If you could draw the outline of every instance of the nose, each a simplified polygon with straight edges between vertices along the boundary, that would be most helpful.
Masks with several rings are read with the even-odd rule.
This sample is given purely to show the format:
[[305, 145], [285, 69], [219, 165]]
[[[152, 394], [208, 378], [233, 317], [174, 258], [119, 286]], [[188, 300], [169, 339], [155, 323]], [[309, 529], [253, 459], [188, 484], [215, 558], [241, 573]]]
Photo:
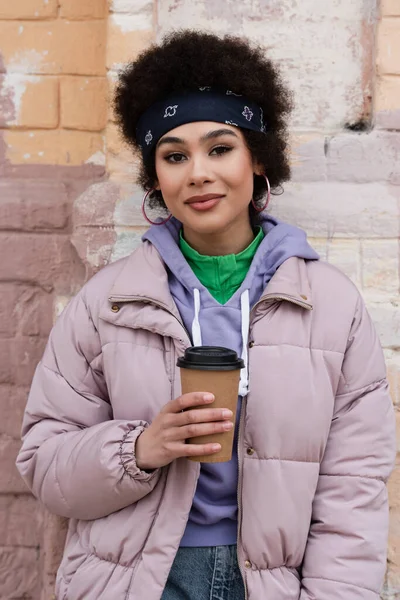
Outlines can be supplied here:
[[203, 156], [193, 156], [191, 160], [190, 170], [188, 176], [188, 184], [191, 186], [200, 186], [206, 183], [212, 182], [214, 179], [209, 161], [207, 159], [208, 157]]

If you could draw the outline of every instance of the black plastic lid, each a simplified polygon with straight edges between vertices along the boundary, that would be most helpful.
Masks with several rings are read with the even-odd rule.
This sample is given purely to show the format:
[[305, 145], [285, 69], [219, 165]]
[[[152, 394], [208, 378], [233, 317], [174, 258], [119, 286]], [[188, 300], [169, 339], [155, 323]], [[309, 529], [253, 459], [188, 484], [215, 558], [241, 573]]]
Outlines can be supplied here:
[[228, 371], [240, 369], [244, 367], [244, 361], [238, 357], [236, 352], [228, 348], [213, 346], [197, 346], [186, 349], [184, 357], [178, 358], [177, 367], [199, 370]]

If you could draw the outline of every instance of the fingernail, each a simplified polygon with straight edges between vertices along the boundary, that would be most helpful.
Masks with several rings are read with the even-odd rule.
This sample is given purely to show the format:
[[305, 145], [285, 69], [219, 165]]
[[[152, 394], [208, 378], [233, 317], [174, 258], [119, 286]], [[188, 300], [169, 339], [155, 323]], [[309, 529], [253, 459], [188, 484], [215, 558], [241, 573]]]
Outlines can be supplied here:
[[232, 411], [228, 409], [224, 409], [222, 412], [223, 419], [224, 418], [229, 418], [233, 417], [233, 413]]
[[214, 400], [215, 398], [213, 394], [205, 394], [203, 397], [204, 401], [209, 402], [215, 401]]
[[232, 429], [233, 425], [233, 423], [231, 422], [226, 422], [223, 424], [223, 428], [226, 430], [228, 430]]
[[215, 444], [212, 446], [212, 450], [215, 451], [215, 452], [220, 450], [221, 449], [221, 445], [219, 444]]

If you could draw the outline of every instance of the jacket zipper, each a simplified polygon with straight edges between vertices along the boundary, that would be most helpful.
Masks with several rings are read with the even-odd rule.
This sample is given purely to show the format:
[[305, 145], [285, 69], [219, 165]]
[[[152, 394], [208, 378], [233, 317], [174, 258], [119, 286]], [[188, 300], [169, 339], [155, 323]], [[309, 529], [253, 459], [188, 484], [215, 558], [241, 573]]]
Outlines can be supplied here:
[[237, 450], [238, 456], [238, 486], [237, 491], [238, 513], [238, 529], [237, 552], [238, 564], [241, 575], [242, 576], [245, 593], [245, 600], [247, 600], [248, 596], [245, 574], [243, 568], [243, 562], [244, 558], [242, 555], [241, 535], [242, 517], [242, 462], [243, 454], [241, 450], [241, 446], [245, 409], [245, 404], [247, 401], [243, 396], [239, 423], [238, 442], [238, 446]]
[[[238, 486], [237, 491], [238, 513], [238, 530], [237, 551], [238, 565], [243, 581], [245, 593], [245, 600], [248, 598], [248, 593], [244, 570], [243, 567], [244, 558], [242, 550], [241, 537], [242, 515], [242, 476], [243, 448], [242, 439], [245, 414], [247, 399], [244, 397], [242, 401], [241, 411], [239, 423], [238, 442], [237, 452], [238, 454]], [[253, 307], [251, 311], [251, 315], [253, 313], [257, 306], [268, 300], [283, 300], [299, 306], [308, 310], [312, 310], [312, 306], [295, 298], [284, 294], [279, 295], [274, 295], [266, 296], [258, 301]]]

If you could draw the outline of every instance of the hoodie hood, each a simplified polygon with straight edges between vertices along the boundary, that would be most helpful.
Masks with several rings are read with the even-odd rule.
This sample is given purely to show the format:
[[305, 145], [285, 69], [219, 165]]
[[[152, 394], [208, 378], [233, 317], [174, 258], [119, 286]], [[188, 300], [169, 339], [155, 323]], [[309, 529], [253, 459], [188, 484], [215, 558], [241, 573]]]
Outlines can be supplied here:
[[265, 236], [254, 257], [248, 272], [241, 286], [224, 305], [219, 304], [206, 288], [198, 279], [186, 261], [179, 247], [179, 235], [182, 225], [179, 221], [173, 218], [162, 226], [153, 226], [143, 235], [143, 240], [148, 240], [156, 247], [167, 267], [170, 290], [187, 329], [192, 335], [192, 345], [217, 345], [235, 349], [245, 362], [245, 367], [241, 372], [240, 395], [246, 395], [248, 388], [247, 359], [247, 347], [250, 310], [262, 294], [268, 282], [282, 263], [293, 256], [311, 260], [319, 259], [318, 255], [308, 243], [305, 232], [298, 228], [284, 223], [268, 215], [262, 215], [259, 221]]
[[[275, 272], [284, 261], [293, 256], [314, 261], [320, 257], [308, 243], [306, 235], [304, 231], [294, 226], [282, 222], [276, 218], [268, 215], [262, 215], [259, 221], [265, 236], [256, 253], [246, 277], [239, 289], [224, 306], [237, 305], [242, 292], [247, 288], [250, 292], [250, 302], [252, 306], [258, 299], [257, 292], [262, 287], [260, 295]], [[141, 239], [150, 241], [158, 250], [170, 273], [170, 285], [175, 277], [184, 290], [189, 303], [193, 303], [193, 290], [198, 289], [202, 297], [202, 305], [208, 305], [211, 301], [218, 304], [212, 297], [194, 274], [183, 256], [179, 246], [179, 235], [182, 225], [177, 219], [173, 218], [162, 226], [151, 226]]]

